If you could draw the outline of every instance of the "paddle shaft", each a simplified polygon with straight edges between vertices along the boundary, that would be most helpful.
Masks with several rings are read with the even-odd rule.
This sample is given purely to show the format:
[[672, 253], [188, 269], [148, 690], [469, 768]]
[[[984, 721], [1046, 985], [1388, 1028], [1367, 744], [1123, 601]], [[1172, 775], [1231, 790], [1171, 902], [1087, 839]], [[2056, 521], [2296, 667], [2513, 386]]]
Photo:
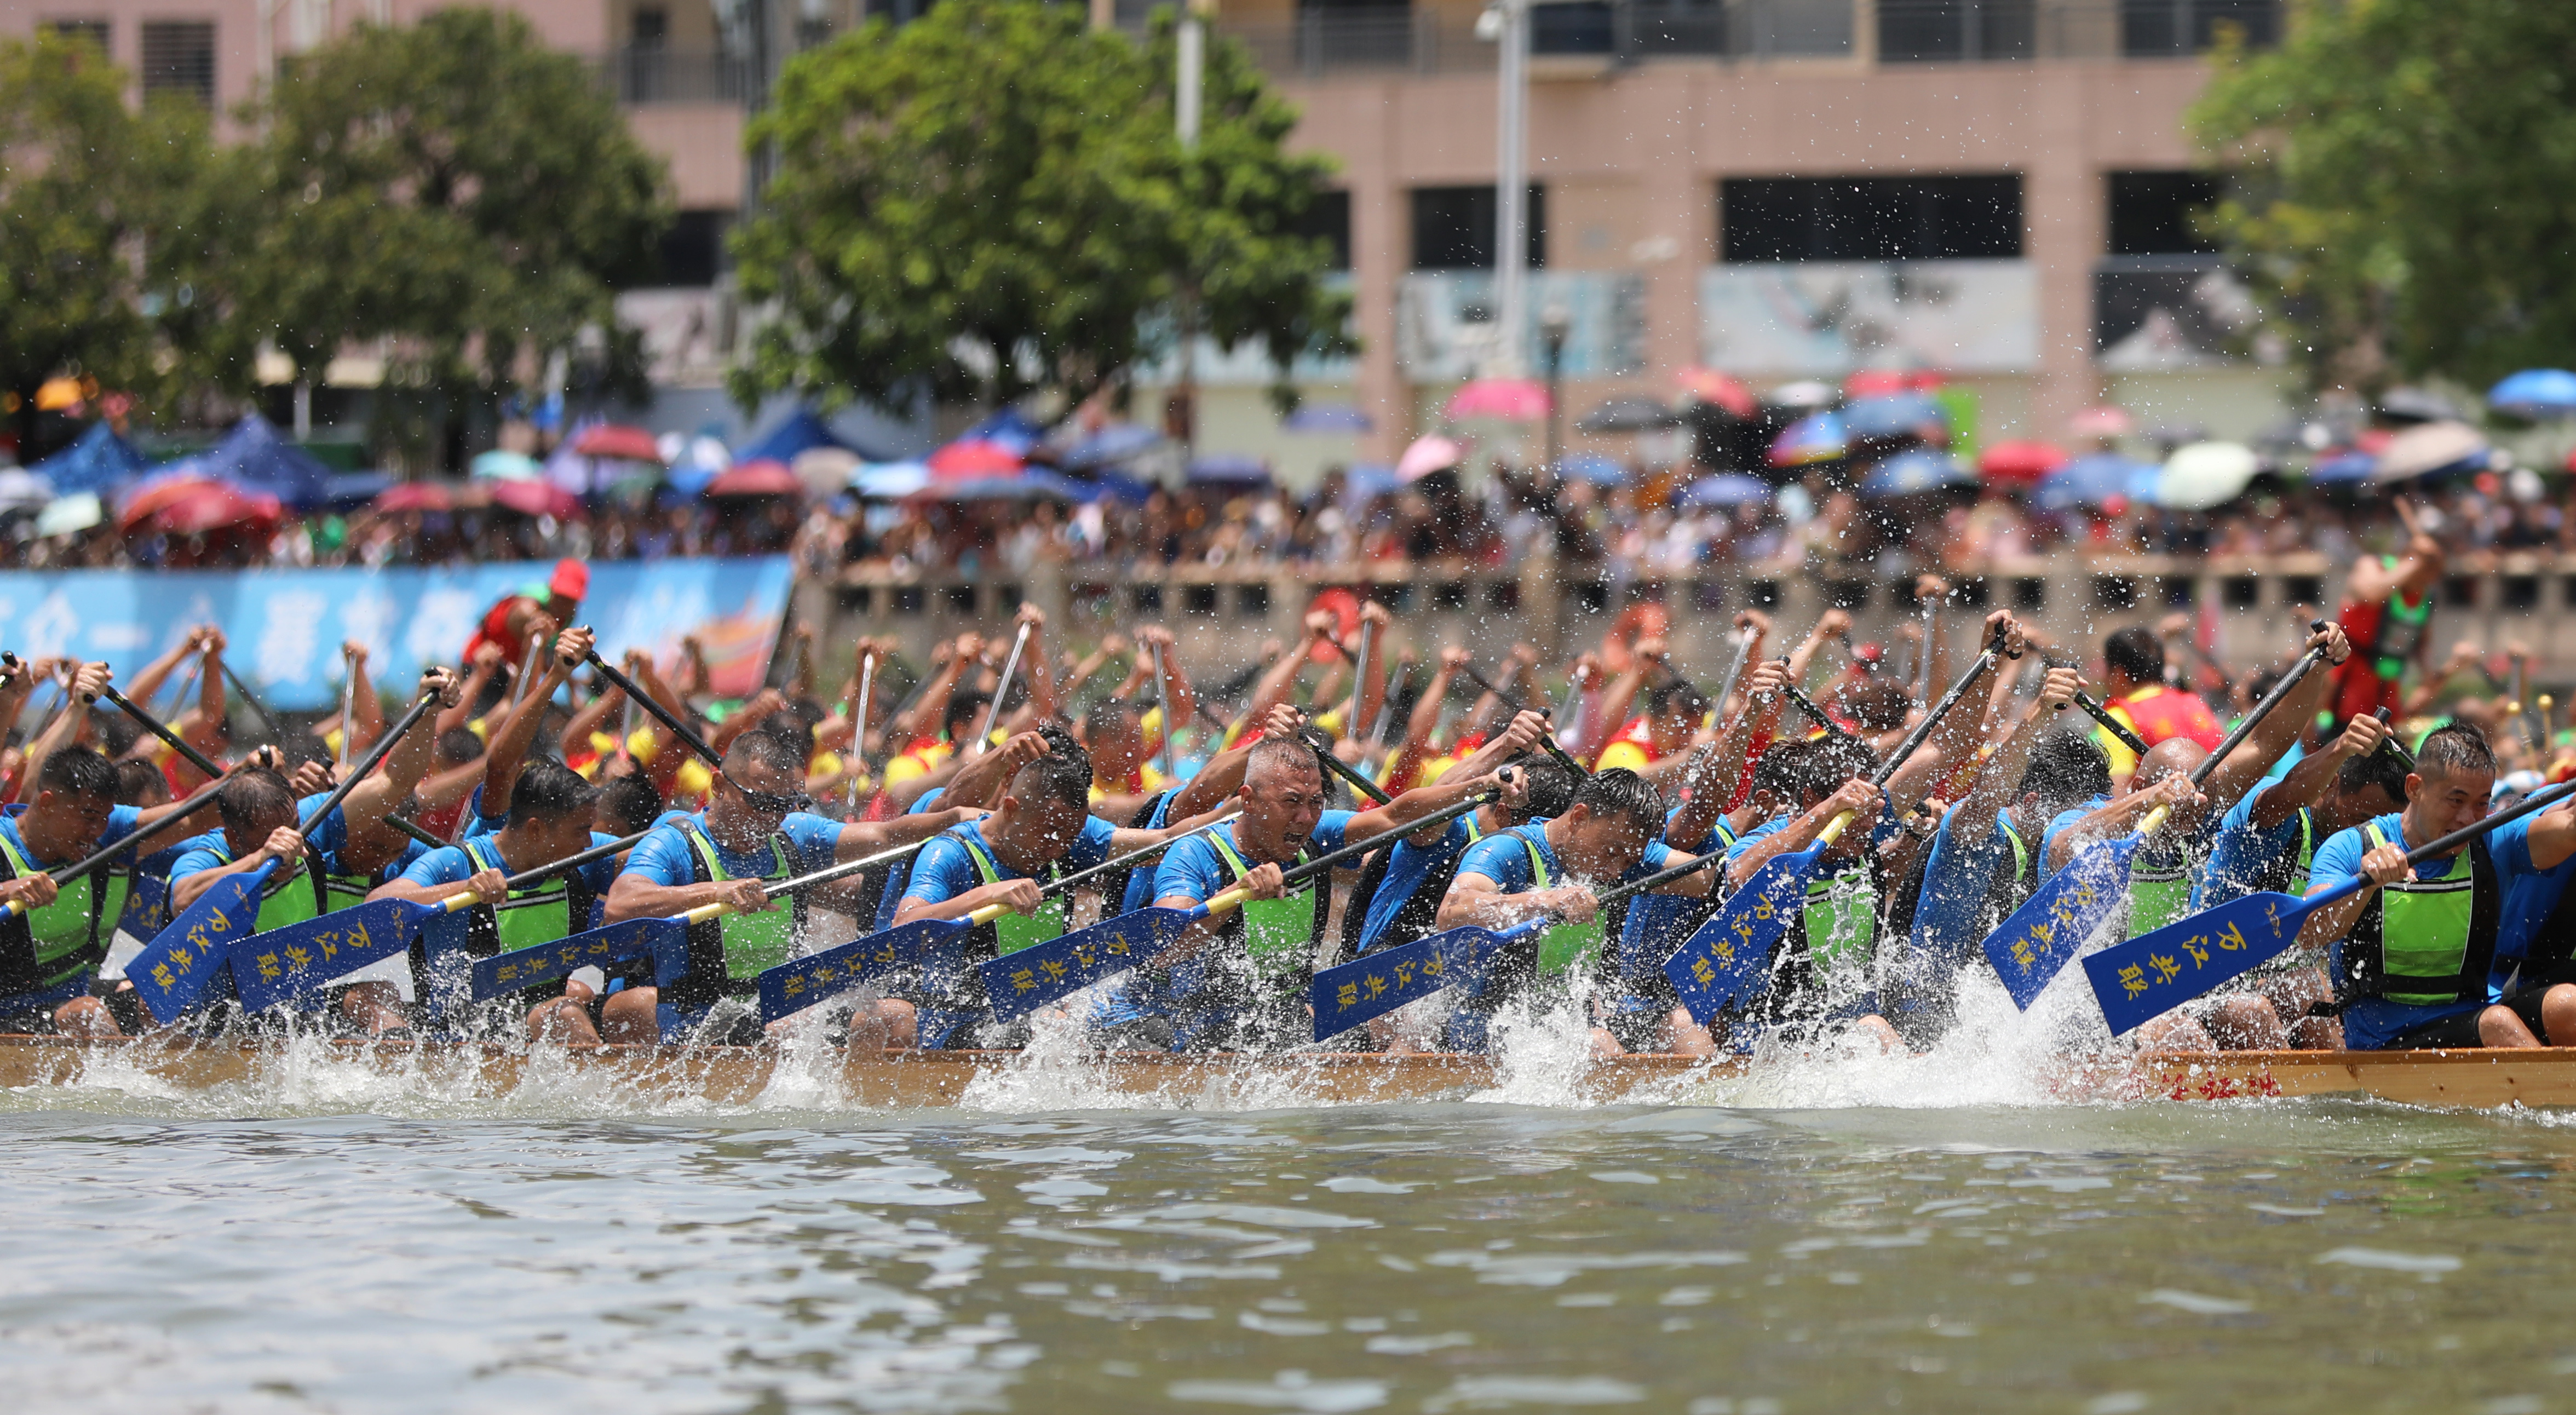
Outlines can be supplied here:
[[864, 741], [873, 683], [876, 655], [872, 652], [861, 655], [858, 689], [852, 703], [853, 735], [848, 766], [845, 814], [855, 817], [858, 812], [860, 783], [865, 775]]
[[634, 848], [652, 832], [648, 829], [613, 841], [598, 844], [582, 851], [528, 871], [508, 877], [504, 882], [505, 889], [516, 890]]
[[395, 815], [388, 815], [381, 818], [384, 824], [415, 841], [433, 849], [444, 848], [451, 843], [441, 839], [414, 822]]
[[[1392, 837], [1398, 838], [1470, 813], [1497, 798], [1496, 793], [1481, 792], [1469, 798], [1399, 827], [1285, 869], [1282, 878], [1283, 886], [1298, 884], [1346, 860], [1356, 858], [1378, 848]], [[1199, 906], [1210, 912], [1238, 906], [1246, 900], [1244, 892], [1240, 886], [1219, 893]]]
[[2151, 746], [2132, 729], [2110, 713], [2106, 706], [2089, 695], [2079, 691], [2073, 700], [2076, 705], [2133, 753], [2143, 756]]
[[344, 653], [345, 678], [341, 699], [339, 745], [335, 755], [337, 764], [345, 769], [351, 751], [354, 725], [355, 683], [354, 660]]
[[262, 724], [274, 741], [283, 746], [285, 739], [277, 721], [272, 717], [257, 697], [227, 661], [219, 660], [222, 675]]
[[992, 698], [988, 704], [985, 719], [974, 741], [974, 755], [981, 756], [990, 746], [990, 738], [1012, 684], [1019, 663], [1031, 634], [1031, 625], [1022, 623], [1017, 632]]
[[[1794, 706], [1833, 736], [1846, 740], [1859, 741], [1858, 737], [1826, 714], [1823, 709], [1794, 684], [1783, 681], [1782, 691]], [[1780, 661], [1785, 665], [1789, 660], [1785, 655]]]
[[1389, 804], [1393, 798], [1363, 773], [1341, 760], [1329, 747], [1311, 738], [1301, 738], [1314, 751], [1320, 766], [1350, 785], [1354, 789], [1381, 806]]
[[[1881, 764], [1869, 780], [1873, 787], [1883, 789], [1936, 728], [1957, 705], [1977, 678], [1992, 669], [2003, 650], [2003, 638], [2000, 629], [1995, 638], [1919, 723]], [[1838, 839], [1854, 816], [1847, 810], [1828, 823], [1815, 839], [1818, 846], [1829, 846]]]
[[199, 770], [210, 777], [221, 777], [225, 770], [110, 684], [102, 689], [102, 694], [110, 703], [165, 743]]
[[[2323, 648], [2313, 648], [2307, 651], [2208, 757], [2190, 775], [2195, 788], [2204, 783], [2231, 752], [2249, 736], [2301, 680], [2323, 657]], [[2326, 628], [2322, 620], [2311, 624], [2312, 633]]]
[[58, 886], [72, 883], [93, 873], [126, 852], [168, 832], [211, 801], [225, 782], [219, 778], [182, 801], [167, 814], [102, 847], [93, 854], [62, 871], [45, 871]]
[[1748, 629], [1739, 632], [1736, 648], [1712, 702], [1713, 710], [1723, 715], [1728, 695], [1732, 693], [1749, 658], [1755, 636], [1752, 630]]
[[1162, 718], [1160, 753], [1163, 759], [1163, 773], [1167, 780], [1177, 780], [1175, 739], [1180, 726], [1175, 719], [1170, 702], [1165, 666], [1158, 642], [1149, 642], [1148, 646], [1157, 702]]
[[[1578, 762], [1558, 743], [1551, 732], [1541, 734], [1539, 741], [1542, 748], [1575, 775], [1578, 782], [1588, 779], [1591, 773]], [[1482, 675], [1470, 664], [1464, 664], [1461, 670], [1485, 692], [1493, 696], [1515, 715], [1528, 709], [1505, 693]]]
[[319, 808], [299, 822], [296, 828], [299, 835], [307, 834], [342, 804], [361, 782], [376, 769], [408, 732], [437, 701], [437, 693], [423, 695], [369, 752], [365, 759], [327, 796]]
[[621, 672], [607, 663], [594, 647], [587, 657], [593, 667], [626, 695], [628, 701], [641, 707], [674, 733], [679, 739], [721, 775], [721, 756], [685, 723]]
[[1060, 878], [1045, 886], [1041, 894], [1052, 896], [1070, 889], [1094, 877], [1118, 870], [1165, 851], [1190, 836], [1229, 822], [1241, 814], [1239, 808], [1200, 828], [1104, 861], [1096, 865]]

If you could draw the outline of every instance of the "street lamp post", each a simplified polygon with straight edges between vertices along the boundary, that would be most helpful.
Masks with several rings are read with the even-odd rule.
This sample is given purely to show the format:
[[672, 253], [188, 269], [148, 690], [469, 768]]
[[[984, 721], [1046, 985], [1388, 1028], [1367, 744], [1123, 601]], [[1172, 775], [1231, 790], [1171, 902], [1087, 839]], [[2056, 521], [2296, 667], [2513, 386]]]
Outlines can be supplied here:
[[1561, 434], [1562, 407], [1561, 386], [1563, 355], [1571, 323], [1570, 314], [1563, 304], [1552, 301], [1544, 308], [1541, 318], [1542, 348], [1544, 354], [1547, 398], [1546, 463], [1551, 479], [1560, 476], [1562, 443]]
[[1526, 376], [1526, 340], [1525, 321], [1528, 220], [1527, 98], [1531, 0], [1494, 0], [1477, 21], [1478, 36], [1498, 42], [1497, 219], [1495, 261], [1495, 315], [1497, 324], [1496, 373], [1514, 377]]

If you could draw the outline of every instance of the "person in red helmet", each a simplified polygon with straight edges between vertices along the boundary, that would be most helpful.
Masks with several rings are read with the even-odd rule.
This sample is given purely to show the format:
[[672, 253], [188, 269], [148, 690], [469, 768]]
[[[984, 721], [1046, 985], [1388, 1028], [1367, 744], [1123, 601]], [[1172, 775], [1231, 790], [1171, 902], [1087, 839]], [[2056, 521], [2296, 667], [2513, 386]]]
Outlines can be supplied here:
[[515, 667], [522, 661], [539, 615], [558, 626], [574, 624], [588, 588], [589, 573], [584, 562], [567, 558], [557, 562], [546, 585], [526, 587], [499, 600], [487, 611], [474, 635], [469, 639], [458, 662], [471, 665], [480, 646], [488, 642], [502, 649], [503, 661]]

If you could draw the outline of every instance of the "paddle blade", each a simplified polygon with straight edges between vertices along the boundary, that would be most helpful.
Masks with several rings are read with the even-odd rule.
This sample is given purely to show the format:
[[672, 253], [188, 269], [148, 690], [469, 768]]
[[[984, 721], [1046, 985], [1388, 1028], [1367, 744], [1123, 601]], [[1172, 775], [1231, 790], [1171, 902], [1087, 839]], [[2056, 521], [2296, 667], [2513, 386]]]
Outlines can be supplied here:
[[272, 859], [250, 873], [221, 877], [157, 934], [126, 969], [151, 1017], [167, 1026], [199, 1002], [216, 975], [223, 970], [231, 942], [249, 934], [256, 921], [261, 889], [278, 865]]
[[1757, 995], [1768, 985], [1771, 955], [1804, 901], [1805, 885], [1823, 851], [1820, 847], [1773, 857], [1731, 894], [1718, 912], [1699, 928], [1667, 962], [1664, 968], [1680, 1000], [1704, 1027], [1730, 1000]]
[[1311, 994], [1315, 1040], [1321, 1041], [1452, 986], [1473, 982], [1507, 942], [1537, 931], [1542, 925], [1533, 921], [1500, 933], [1470, 926], [1452, 929], [1319, 972], [1312, 981]]
[[669, 918], [638, 918], [604, 926], [552, 942], [474, 960], [469, 977], [470, 996], [478, 1002], [561, 979], [586, 966], [599, 966], [655, 952], [663, 944], [679, 945], [684, 940], [685, 926]]
[[922, 919], [764, 969], [757, 980], [763, 1024], [770, 1023], [855, 988], [880, 975], [922, 965], [928, 950], [955, 940], [973, 928], [962, 920]]
[[1189, 926], [1205, 916], [1204, 909], [1179, 910], [1150, 906], [976, 965], [995, 1018], [1007, 1022], [1131, 968], [1176, 941]]
[[2111, 1032], [2117, 1036], [2219, 987], [2279, 955], [2295, 943], [2303, 920], [2320, 902], [2269, 892], [2247, 896], [2111, 947], [2082, 960]]
[[353, 970], [406, 951], [421, 919], [434, 911], [430, 906], [390, 899], [351, 907], [250, 937], [234, 945], [235, 977], [243, 1007], [255, 1012], [299, 1001]]
[[2066, 866], [2048, 877], [2026, 902], [1984, 941], [1983, 950], [2018, 1008], [2026, 1011], [2093, 932], [2124, 899], [2137, 837], [2129, 836], [2080, 848]]

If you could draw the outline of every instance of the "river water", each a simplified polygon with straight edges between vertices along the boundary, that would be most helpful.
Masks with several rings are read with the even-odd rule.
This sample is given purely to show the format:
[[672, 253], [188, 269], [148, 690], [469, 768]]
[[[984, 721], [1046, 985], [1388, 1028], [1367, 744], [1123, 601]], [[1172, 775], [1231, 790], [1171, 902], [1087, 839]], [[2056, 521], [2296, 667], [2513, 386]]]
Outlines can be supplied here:
[[1860, 1409], [2123, 1411], [2536, 1411], [2562, 1408], [2576, 1365], [2576, 1305], [2565, 1274], [2576, 1133], [2541, 1113], [2435, 1113], [2342, 1101], [2086, 1106], [1946, 1086], [1932, 1064], [1843, 1060], [1648, 1104], [1585, 1109], [1519, 1093], [1397, 1106], [1098, 1110], [1094, 1097], [996, 1093], [981, 1110], [870, 1113], [788, 1086], [745, 1108], [607, 1096], [537, 1080], [499, 1101], [430, 1096], [319, 1064], [266, 1089], [174, 1094], [137, 1078], [0, 1094], [0, 1186], [10, 1197], [8, 1278], [0, 1284], [0, 1361], [12, 1410], [1091, 1411], [1622, 1409], [1721, 1415]]

